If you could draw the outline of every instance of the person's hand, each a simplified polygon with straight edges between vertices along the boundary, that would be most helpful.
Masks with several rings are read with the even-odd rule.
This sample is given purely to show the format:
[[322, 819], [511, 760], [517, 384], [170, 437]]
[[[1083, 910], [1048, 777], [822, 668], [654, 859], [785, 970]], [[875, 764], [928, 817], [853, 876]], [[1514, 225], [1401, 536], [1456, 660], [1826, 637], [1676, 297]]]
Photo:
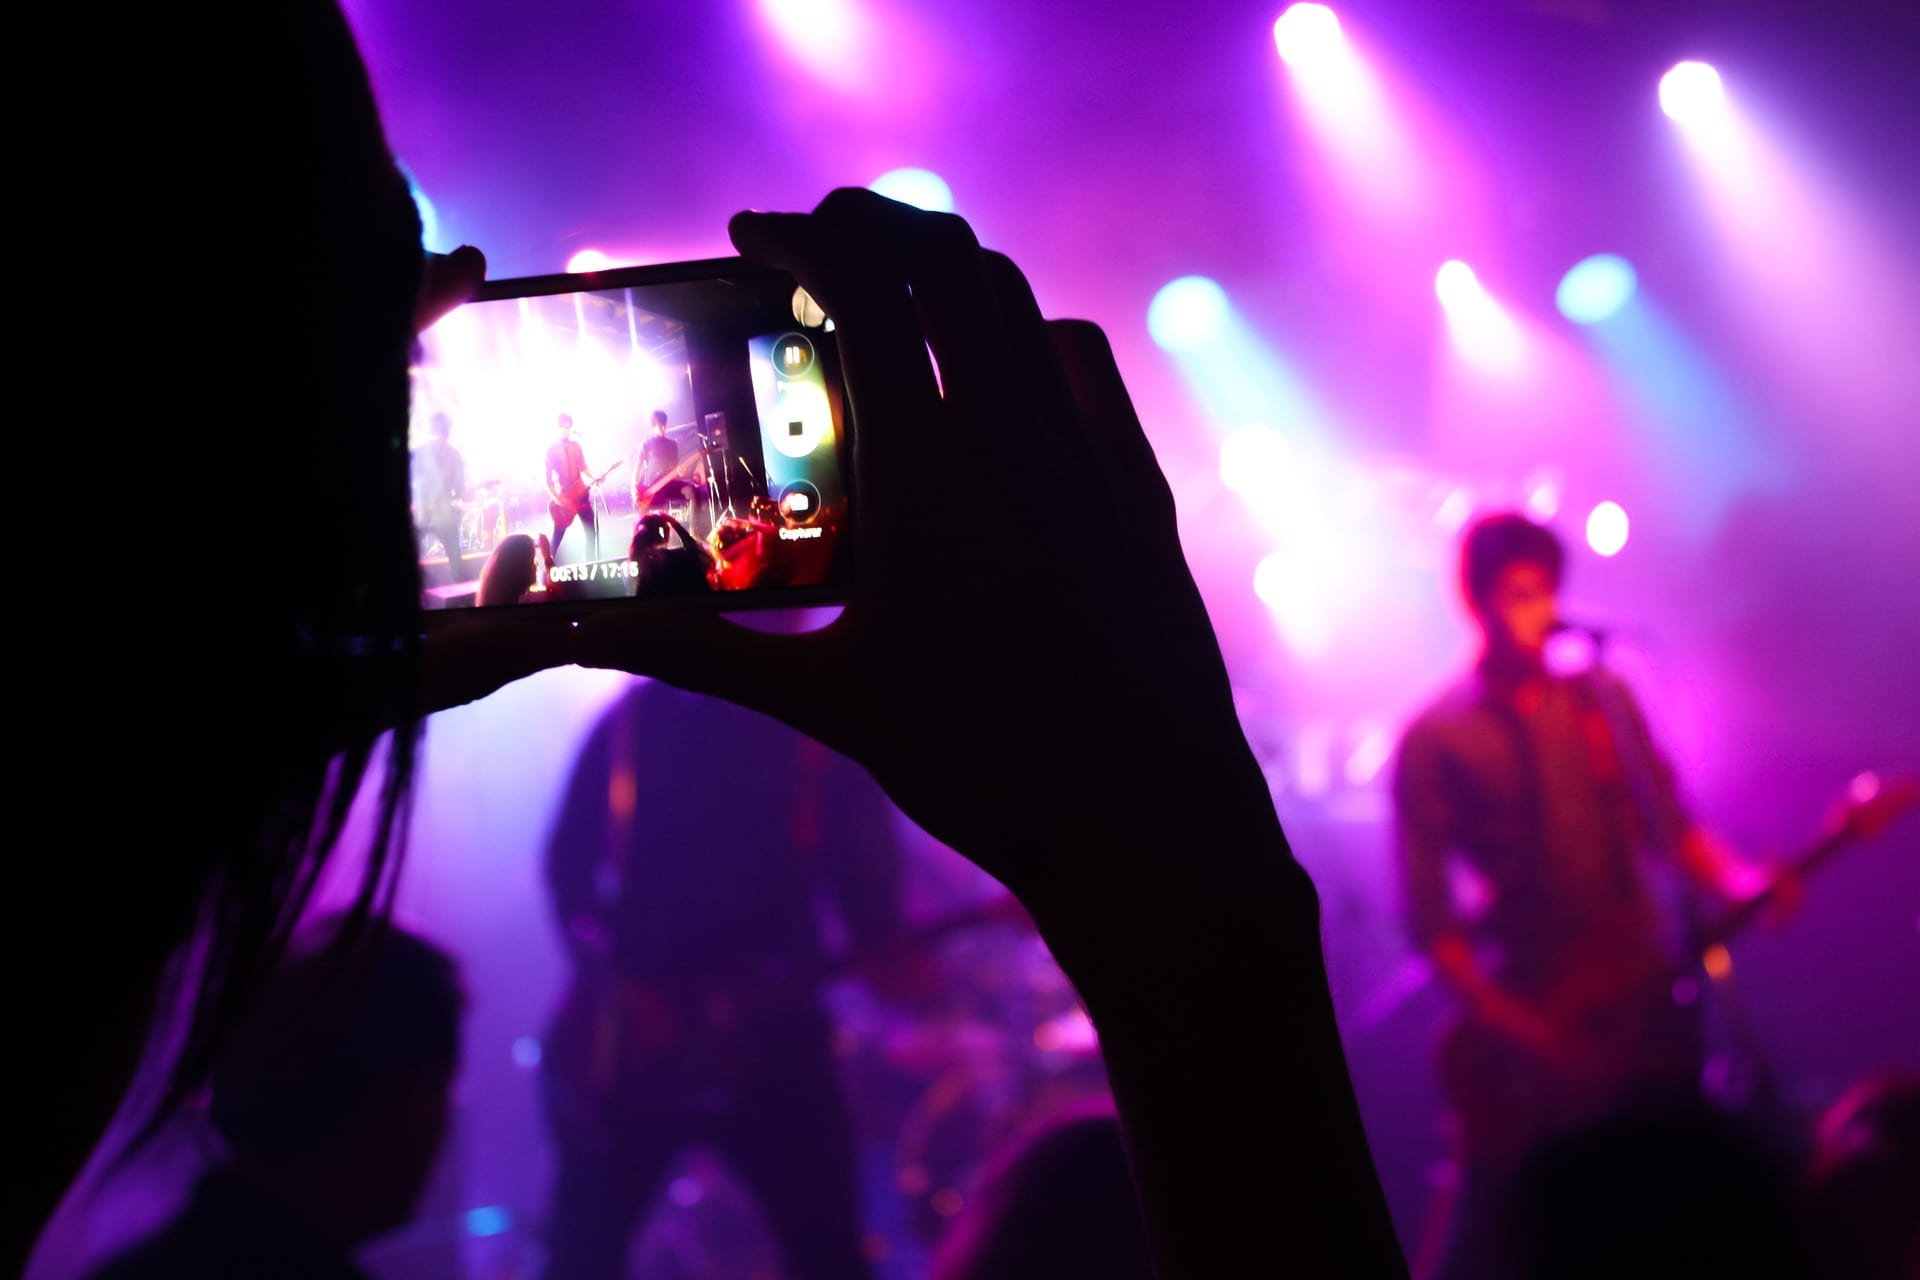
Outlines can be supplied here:
[[444, 315], [471, 298], [485, 278], [487, 261], [479, 250], [471, 246], [461, 246], [449, 254], [427, 253], [415, 306], [414, 327], [416, 335], [422, 333]]
[[[1244, 847], [1278, 830], [1264, 782], [1235, 720], [1224, 663], [1177, 538], [1173, 501], [1102, 332], [1089, 322], [1044, 320], [1026, 279], [1008, 258], [982, 250], [964, 220], [903, 206], [863, 190], [832, 192], [812, 214], [738, 214], [729, 231], [744, 256], [791, 272], [833, 319], [856, 422], [853, 461], [859, 504], [856, 579], [842, 617], [811, 635], [767, 635], [706, 615], [602, 614], [581, 625], [579, 661], [644, 674], [765, 712], [864, 764], [905, 812], [934, 836], [975, 859], [1031, 904], [1082, 882], [1190, 885], [1207, 872], [1189, 853], [1196, 827], [1234, 833], [1216, 843]], [[963, 504], [926, 488], [928, 478], [972, 478]], [[1019, 483], [1006, 479], [1005, 461], [1023, 459]]]

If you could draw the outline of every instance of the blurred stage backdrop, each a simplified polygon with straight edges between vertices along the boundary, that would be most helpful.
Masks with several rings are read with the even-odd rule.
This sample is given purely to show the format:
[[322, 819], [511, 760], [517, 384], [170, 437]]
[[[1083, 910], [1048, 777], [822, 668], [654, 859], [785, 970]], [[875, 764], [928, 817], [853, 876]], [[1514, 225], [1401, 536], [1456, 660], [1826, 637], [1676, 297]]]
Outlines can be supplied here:
[[[1472, 653], [1453, 583], [1455, 535], [1476, 510], [1514, 505], [1554, 524], [1570, 545], [1567, 612], [1609, 629], [1608, 659], [1640, 692], [1702, 818], [1752, 855], [1782, 854], [1805, 842], [1857, 773], [1920, 768], [1920, 151], [1915, 19], [1894, 3], [1670, 0], [1357, 0], [1337, 5], [878, 0], [574, 0], [348, 0], [398, 156], [415, 182], [431, 248], [482, 246], [497, 277], [722, 255], [735, 209], [806, 209], [834, 185], [870, 185], [924, 207], [952, 209], [1024, 266], [1049, 314], [1096, 319], [1109, 333], [1180, 507], [1183, 534], [1295, 849], [1321, 885], [1336, 994], [1378, 1161], [1410, 1247], [1445, 1167], [1428, 1047], [1447, 1007], [1403, 939], [1386, 789], [1398, 728]], [[460, 953], [473, 994], [457, 1137], [421, 1225], [377, 1253], [383, 1276], [534, 1275], [553, 1162], [539, 1103], [543, 1040], [568, 970], [542, 867], [585, 738], [636, 681], [570, 670], [544, 675], [434, 721], [401, 914]], [[886, 1276], [916, 1275], [938, 1223], [963, 1203], [984, 1147], [1061, 1100], [1100, 1089], [1092, 1043], [1042, 948], [991, 922], [930, 943], [945, 989], [906, 1013], [848, 982], [827, 992], [860, 1144], [869, 1253]], [[1793, 1107], [1815, 1109], [1869, 1068], [1920, 1065], [1911, 995], [1920, 980], [1920, 824], [1910, 822], [1832, 864], [1792, 920], [1734, 946], [1750, 1046]], [[633, 1248], [634, 1275], [677, 1277], [766, 1262], [753, 1208], [725, 1163], [696, 1152], [679, 1162]], [[1051, 547], [966, 524], [969, 488], [1022, 482], [1019, 440], [984, 438], [967, 473], [924, 477], [925, 537], [1005, 538], [1010, 571], [1045, 574], [1082, 557], [1128, 555], [1133, 512], [1088, 509], [1073, 544]], [[897, 821], [910, 917], [934, 922], [993, 890], [960, 860]], [[165, 1200], [153, 1170], [131, 1175], [130, 1210], [81, 1234], [108, 1240]], [[693, 734], [702, 761], [724, 771], [731, 751], [717, 734]], [[1254, 1007], [1218, 1038], [1272, 1034]], [[671, 806], [640, 769], [635, 807]]]

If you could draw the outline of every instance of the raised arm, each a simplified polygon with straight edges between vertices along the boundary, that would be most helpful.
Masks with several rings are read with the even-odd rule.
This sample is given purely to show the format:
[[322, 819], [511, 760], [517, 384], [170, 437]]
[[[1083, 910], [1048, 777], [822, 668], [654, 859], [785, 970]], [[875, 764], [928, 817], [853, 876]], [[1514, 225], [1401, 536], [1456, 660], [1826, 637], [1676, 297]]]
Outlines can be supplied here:
[[[581, 661], [643, 672], [770, 713], [861, 762], [921, 827], [997, 876], [1028, 907], [1097, 1025], [1166, 1276], [1404, 1274], [1363, 1132], [1328, 997], [1314, 888], [1292, 857], [1236, 718], [1220, 650], [1179, 546], [1172, 500], [1103, 335], [1089, 323], [1044, 321], [1024, 277], [1006, 258], [983, 252], [963, 220], [914, 210], [863, 191], [836, 191], [812, 215], [740, 215], [731, 230], [743, 254], [792, 272], [833, 318], [855, 417], [854, 458], [863, 511], [858, 578], [842, 617], [824, 631], [791, 637], [744, 630], [707, 615], [649, 612], [598, 615], [580, 628]], [[926, 538], [918, 477], [954, 469], [986, 434], [1021, 439], [1037, 483], [995, 488], [969, 516], [978, 536]], [[1027, 541], [1073, 536], [1073, 511], [1127, 511], [1126, 554], [1043, 575], [1006, 554], [1011, 529]]]

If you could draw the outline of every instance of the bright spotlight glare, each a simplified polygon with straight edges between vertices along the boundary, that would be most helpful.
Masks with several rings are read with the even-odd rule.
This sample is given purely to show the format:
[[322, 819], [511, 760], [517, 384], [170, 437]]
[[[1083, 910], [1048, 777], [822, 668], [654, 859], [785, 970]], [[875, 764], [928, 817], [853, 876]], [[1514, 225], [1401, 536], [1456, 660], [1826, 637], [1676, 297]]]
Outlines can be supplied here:
[[1471, 267], [1459, 260], [1449, 260], [1438, 270], [1435, 280], [1435, 293], [1446, 312], [1449, 326], [1458, 348], [1475, 363], [1494, 368], [1510, 368], [1518, 359], [1521, 349], [1520, 333], [1511, 316], [1481, 285]]
[[1574, 265], [1564, 276], [1556, 291], [1556, 304], [1562, 315], [1574, 323], [1589, 325], [1601, 322], [1616, 314], [1633, 296], [1637, 287], [1637, 276], [1631, 264], [1618, 255], [1604, 253], [1591, 256]]
[[1148, 308], [1147, 325], [1153, 340], [1165, 350], [1184, 351], [1196, 349], [1220, 337], [1226, 329], [1230, 310], [1226, 294], [1217, 282], [1203, 276], [1185, 276], [1170, 282], [1156, 293]]
[[1436, 275], [1435, 290], [1439, 301], [1450, 311], [1470, 308], [1485, 298], [1485, 294], [1470, 266], [1459, 260], [1449, 260], [1440, 267]]
[[1600, 556], [1611, 557], [1619, 553], [1627, 543], [1629, 534], [1629, 523], [1626, 511], [1616, 502], [1609, 500], [1597, 504], [1589, 514], [1586, 524], [1586, 536], [1590, 548]]
[[1220, 449], [1219, 468], [1222, 484], [1237, 494], [1252, 496], [1270, 493], [1284, 481], [1291, 461], [1291, 449], [1285, 437], [1265, 426], [1251, 425], [1237, 429], [1223, 440]]
[[1275, 22], [1274, 37], [1280, 57], [1291, 66], [1307, 67], [1336, 57], [1344, 50], [1344, 37], [1337, 17], [1329, 7], [1317, 3], [1297, 3], [1288, 7]]
[[908, 167], [896, 169], [882, 175], [869, 184], [869, 189], [888, 198], [931, 212], [951, 213], [955, 209], [953, 194], [947, 182], [937, 174], [925, 169]]
[[1719, 117], [1725, 108], [1724, 89], [1718, 72], [1711, 65], [1698, 61], [1682, 61], [1672, 68], [1660, 79], [1658, 91], [1661, 107], [1667, 116], [1683, 125], [1696, 125], [1709, 122]]
[[572, 255], [568, 261], [566, 268], [568, 273], [579, 274], [599, 272], [612, 266], [612, 261], [605, 253], [593, 248], [585, 248]]

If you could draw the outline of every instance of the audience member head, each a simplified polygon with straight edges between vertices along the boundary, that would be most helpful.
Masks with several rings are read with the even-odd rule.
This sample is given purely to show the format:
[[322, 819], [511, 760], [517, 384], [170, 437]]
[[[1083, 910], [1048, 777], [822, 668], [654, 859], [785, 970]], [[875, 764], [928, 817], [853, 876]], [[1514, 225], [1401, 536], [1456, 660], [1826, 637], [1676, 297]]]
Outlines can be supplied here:
[[1705, 1103], [1681, 1103], [1618, 1115], [1544, 1146], [1530, 1157], [1519, 1178], [1513, 1210], [1525, 1277], [1541, 1280], [1730, 1276], [1791, 1280], [1807, 1275], [1793, 1213], [1792, 1180], [1780, 1156]]
[[1552, 531], [1515, 512], [1502, 512], [1478, 518], [1467, 530], [1461, 546], [1460, 582], [1462, 595], [1483, 632], [1488, 653], [1495, 658], [1520, 657], [1539, 659], [1557, 616], [1556, 595], [1561, 584], [1565, 556], [1563, 544]]
[[464, 996], [456, 964], [442, 949], [394, 925], [378, 929], [356, 953], [342, 954], [328, 945], [345, 924], [338, 917], [296, 944], [253, 1019], [238, 1036], [213, 1075], [210, 1114], [239, 1174], [284, 1202], [341, 1249], [351, 1248], [408, 1221], [438, 1159], [447, 1124], [451, 1086], [457, 1070]]
[[1833, 1280], [1907, 1280], [1920, 1275], [1920, 1077], [1910, 1073], [1888, 1073], [1870, 1078], [1853, 1087], [1820, 1118], [1815, 1133], [1816, 1146], [1804, 1194], [1810, 1255], [1819, 1263], [1820, 1274]]
[[[41, 858], [18, 909], [21, 951], [44, 958], [49, 972], [20, 1014], [21, 1035], [71, 1050], [48, 1058], [46, 1078], [22, 1086], [37, 1100], [17, 1139], [28, 1184], [16, 1207], [39, 1224], [97, 1143], [133, 1073], [160, 990], [169, 957], [199, 928], [197, 983], [170, 1083], [149, 1132], [198, 1088], [263, 985], [368, 773], [379, 772], [361, 902], [370, 908], [393, 868], [414, 759], [421, 688], [417, 548], [409, 507], [409, 360], [425, 262], [416, 207], [388, 149], [366, 73], [343, 15], [331, 0], [292, 0], [183, 18], [181, 91], [156, 103], [181, 234], [160, 236], [152, 291], [169, 300], [166, 400], [233, 461], [228, 480], [271, 484], [275, 506], [329, 535], [291, 559], [285, 536], [212, 537], [204, 553], [226, 591], [187, 591], [170, 574], [135, 583], [119, 624], [96, 622], [63, 639], [63, 662], [75, 672], [117, 671], [110, 707], [70, 690], [23, 690], [20, 716], [45, 727], [34, 764], [18, 781], [47, 812], [86, 813], [89, 856]], [[180, 449], [154, 457], [147, 482], [176, 492], [206, 478], [207, 455]], [[100, 772], [98, 730], [108, 714], [133, 771]], [[121, 802], [105, 813], [95, 801], [106, 777]], [[90, 921], [83, 942], [70, 926], [82, 914]]]
[[639, 571], [632, 581], [635, 595], [648, 597], [698, 595], [712, 590], [708, 575], [712, 565], [711, 556], [677, 520], [658, 512], [645, 515], [636, 526], [629, 548], [629, 557]]
[[1137, 1198], [1117, 1117], [1110, 1105], [1089, 1105], [1052, 1119], [998, 1155], [983, 1176], [979, 1188], [938, 1245], [932, 1272], [933, 1280], [1057, 1280], [1061, 1277], [1100, 1277], [1104, 1280], [1152, 1280], [1154, 1272], [1145, 1219]]
[[483, 607], [518, 603], [527, 591], [533, 587], [537, 579], [538, 546], [531, 535], [516, 533], [502, 538], [492, 550], [480, 576], [476, 604]]

